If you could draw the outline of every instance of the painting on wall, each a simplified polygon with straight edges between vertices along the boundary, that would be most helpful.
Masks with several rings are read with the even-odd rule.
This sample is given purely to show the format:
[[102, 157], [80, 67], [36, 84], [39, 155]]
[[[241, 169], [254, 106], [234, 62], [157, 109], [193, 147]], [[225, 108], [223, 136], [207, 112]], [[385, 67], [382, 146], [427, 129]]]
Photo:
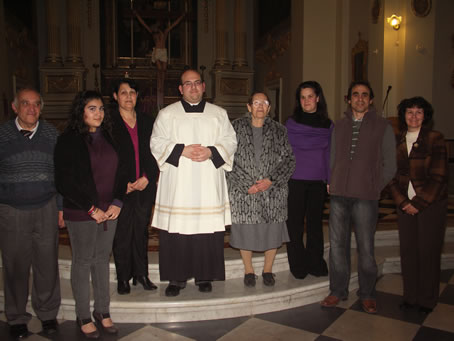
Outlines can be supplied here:
[[419, 17], [425, 17], [430, 13], [432, 5], [432, 0], [412, 0], [411, 3], [411, 7], [414, 14]]

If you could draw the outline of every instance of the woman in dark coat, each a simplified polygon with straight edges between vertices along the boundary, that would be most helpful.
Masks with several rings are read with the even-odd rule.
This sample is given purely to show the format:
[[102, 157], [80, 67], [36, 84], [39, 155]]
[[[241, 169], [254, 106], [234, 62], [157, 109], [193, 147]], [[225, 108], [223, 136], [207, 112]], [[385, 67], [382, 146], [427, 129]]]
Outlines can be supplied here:
[[109, 314], [110, 299], [109, 280], [109, 261], [118, 218], [122, 205], [122, 200], [126, 191], [126, 173], [119, 161], [117, 150], [111, 136], [109, 116], [104, 114], [104, 106], [101, 94], [94, 91], [83, 91], [76, 96], [72, 104], [70, 121], [67, 128], [58, 139], [55, 150], [55, 179], [57, 189], [63, 197], [63, 215], [69, 234], [72, 253], [71, 284], [76, 305], [77, 321], [83, 334], [88, 338], [99, 338], [100, 334], [90, 317], [90, 293], [89, 282], [91, 274], [94, 297], [94, 306], [93, 317], [107, 333], [117, 333], [118, 329], [114, 326]]
[[133, 277], [133, 285], [140, 283], [145, 290], [153, 290], [157, 288], [149, 279], [148, 268], [148, 229], [152, 207], [155, 201], [157, 177], [159, 173], [158, 167], [150, 149], [150, 140], [154, 119], [135, 110], [138, 94], [137, 85], [133, 79], [125, 78], [117, 82], [113, 92], [113, 98], [117, 102], [112, 114], [113, 124], [113, 138], [119, 146], [120, 161], [127, 169], [128, 178], [127, 193], [121, 213], [119, 217], [113, 250], [118, 281], [117, 290], [119, 294], [128, 294], [130, 290], [129, 280]]
[[390, 184], [390, 189], [398, 209], [398, 220], [400, 243], [401, 262], [403, 281], [403, 301], [400, 306], [401, 310], [417, 309], [422, 313], [429, 314], [435, 306], [439, 295], [440, 265], [441, 252], [445, 230], [447, 207], [448, 187], [447, 148], [442, 134], [430, 129], [433, 112], [431, 104], [421, 97], [414, 97], [402, 101], [398, 107], [398, 114], [401, 131], [397, 140], [397, 174]]
[[287, 202], [288, 188], [287, 183], [295, 168], [295, 160], [289, 144], [285, 127], [267, 116], [270, 110], [270, 103], [268, 97], [263, 93], [254, 93], [250, 98], [247, 108], [250, 112], [245, 116], [236, 120], [232, 124], [235, 130], [238, 142], [238, 147], [234, 157], [233, 171], [226, 173], [228, 185], [232, 216], [231, 236], [230, 241], [231, 246], [240, 250], [245, 269], [244, 284], [248, 287], [256, 286], [256, 278], [252, 262], [252, 251], [265, 252], [265, 260], [262, 274], [264, 286], [273, 286], [275, 282], [272, 268], [277, 248], [289, 240], [286, 224], [287, 214]]

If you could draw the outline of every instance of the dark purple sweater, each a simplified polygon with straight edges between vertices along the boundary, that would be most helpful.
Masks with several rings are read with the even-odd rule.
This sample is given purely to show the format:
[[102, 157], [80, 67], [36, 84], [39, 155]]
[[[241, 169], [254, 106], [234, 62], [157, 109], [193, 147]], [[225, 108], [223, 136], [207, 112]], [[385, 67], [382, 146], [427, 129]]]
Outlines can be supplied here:
[[314, 127], [305, 124], [297, 123], [293, 118], [289, 118], [286, 124], [289, 142], [292, 147], [296, 162], [296, 168], [291, 178], [298, 180], [319, 180], [328, 181], [330, 174], [330, 146], [331, 134], [333, 130], [333, 123], [328, 128]]
[[[95, 184], [99, 202], [97, 206], [104, 211], [112, 204], [122, 207], [122, 202], [113, 198], [113, 190], [115, 186], [115, 182], [116, 170], [118, 166], [118, 156], [111, 144], [104, 138], [99, 128], [95, 133], [89, 133], [92, 139], [91, 143], [87, 142], [87, 147], [89, 152], [91, 167], [93, 178]], [[93, 220], [86, 211], [68, 208], [64, 208], [64, 216], [66, 220], [73, 221], [82, 221]]]

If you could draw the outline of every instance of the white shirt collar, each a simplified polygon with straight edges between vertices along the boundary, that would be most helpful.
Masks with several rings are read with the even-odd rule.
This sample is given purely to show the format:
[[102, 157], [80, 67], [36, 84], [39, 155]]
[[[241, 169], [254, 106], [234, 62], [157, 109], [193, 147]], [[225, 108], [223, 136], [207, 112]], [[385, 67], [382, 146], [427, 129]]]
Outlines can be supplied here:
[[[31, 139], [35, 134], [38, 128], [39, 124], [39, 120], [38, 119], [36, 126], [31, 130], [29, 130], [33, 132], [32, 133], [29, 137]], [[16, 117], [15, 122], [17, 129], [20, 131], [24, 129], [25, 128], [21, 127], [18, 121], [18, 117]], [[26, 130], [28, 130], [27, 128]]]

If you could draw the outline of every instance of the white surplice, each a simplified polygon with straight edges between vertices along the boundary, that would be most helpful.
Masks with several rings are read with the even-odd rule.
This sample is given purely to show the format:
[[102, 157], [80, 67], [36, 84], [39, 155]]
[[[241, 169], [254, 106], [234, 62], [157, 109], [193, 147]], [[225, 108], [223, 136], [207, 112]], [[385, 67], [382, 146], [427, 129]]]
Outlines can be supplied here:
[[[225, 171], [231, 171], [237, 144], [235, 132], [224, 109], [207, 102], [204, 109], [203, 113], [186, 113], [181, 102], [177, 102], [168, 106], [160, 111], [154, 125], [151, 140], [151, 151], [158, 163], [160, 171], [155, 208], [152, 222], [152, 226], [173, 233], [178, 233], [188, 235], [225, 231], [225, 226], [231, 224], [231, 217]], [[202, 162], [195, 162], [180, 155], [178, 167], [165, 162], [177, 144], [200, 144], [207, 147], [215, 146], [225, 163], [216, 169], [211, 159]]]

